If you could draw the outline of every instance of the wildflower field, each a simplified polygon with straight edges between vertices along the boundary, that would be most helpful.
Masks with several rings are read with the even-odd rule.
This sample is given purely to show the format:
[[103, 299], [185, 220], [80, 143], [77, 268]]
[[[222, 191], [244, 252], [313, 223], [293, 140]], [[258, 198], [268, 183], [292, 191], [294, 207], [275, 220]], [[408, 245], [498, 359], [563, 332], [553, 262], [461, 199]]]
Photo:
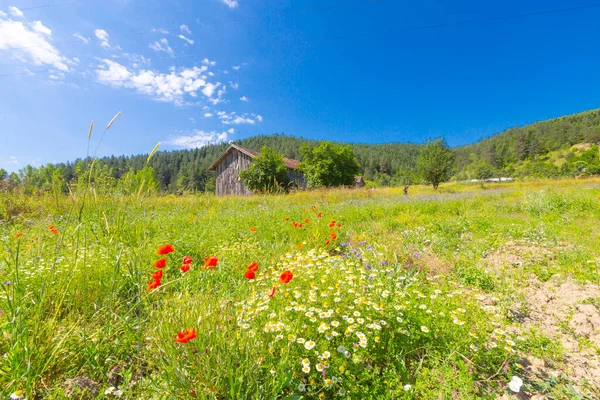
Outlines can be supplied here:
[[[600, 180], [500, 184], [486, 187], [445, 184], [436, 194], [426, 187], [411, 187], [411, 197], [402, 196], [402, 189], [315, 191], [288, 195], [221, 198], [208, 195], [151, 197], [76, 195], [39, 197], [2, 193], [0, 203], [0, 319], [0, 391], [3, 398], [52, 399], [74, 398], [179, 399], [435, 399], [516, 398], [516, 391], [559, 399], [600, 397], [599, 325], [586, 332], [576, 322], [582, 313], [592, 322], [600, 306], [599, 276], [600, 258]], [[566, 311], [558, 318], [551, 317], [553, 304], [564, 295]], [[546, 292], [552, 293], [544, 306], [535, 300]], [[587, 293], [586, 297], [569, 302], [571, 293]]]

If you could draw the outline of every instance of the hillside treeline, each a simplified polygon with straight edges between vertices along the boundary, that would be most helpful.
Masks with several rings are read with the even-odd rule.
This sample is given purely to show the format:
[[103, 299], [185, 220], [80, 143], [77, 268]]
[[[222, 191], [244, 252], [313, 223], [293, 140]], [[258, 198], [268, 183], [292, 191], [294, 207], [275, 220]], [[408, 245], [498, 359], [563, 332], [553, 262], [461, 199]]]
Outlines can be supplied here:
[[[512, 128], [471, 145], [454, 148], [456, 163], [454, 170], [454, 179], [483, 179], [502, 176], [525, 177], [553, 177], [600, 173], [600, 159], [597, 145], [600, 141], [600, 108], [573, 115], [535, 123], [527, 126]], [[125, 191], [134, 191], [140, 182], [164, 192], [177, 193], [214, 190], [214, 173], [207, 168], [227, 149], [228, 144], [223, 143], [190, 150], [159, 152], [147, 163], [147, 154], [131, 156], [116, 156], [101, 158], [95, 164], [92, 175], [86, 176], [90, 160], [76, 160], [72, 162], [45, 165], [37, 168], [28, 166], [16, 173], [8, 174], [0, 168], [0, 180], [13, 186], [23, 186], [32, 190], [68, 190], [68, 185], [91, 179], [100, 188], [119, 188]], [[389, 143], [385, 144], [350, 144], [361, 167], [361, 174], [375, 185], [384, 186], [396, 186], [419, 182], [416, 166], [416, 160], [422, 145]], [[267, 146], [288, 158], [303, 160], [299, 149], [303, 145], [315, 145], [320, 142], [281, 134], [250, 137], [233, 143], [258, 152], [262, 146]], [[582, 143], [587, 145], [572, 148]]]

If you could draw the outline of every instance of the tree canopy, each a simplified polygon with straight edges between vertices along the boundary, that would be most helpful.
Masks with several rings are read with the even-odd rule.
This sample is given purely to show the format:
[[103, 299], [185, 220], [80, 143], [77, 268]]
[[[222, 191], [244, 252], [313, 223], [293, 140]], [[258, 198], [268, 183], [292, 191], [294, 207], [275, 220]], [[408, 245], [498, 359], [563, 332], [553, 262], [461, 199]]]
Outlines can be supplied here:
[[253, 163], [246, 169], [240, 172], [239, 176], [244, 182], [247, 188], [256, 192], [273, 192], [278, 191], [281, 187], [285, 187], [288, 182], [288, 172], [283, 160], [283, 156], [277, 153], [267, 146], [263, 146], [260, 151], [260, 155], [254, 158]]
[[417, 167], [422, 177], [425, 182], [433, 185], [434, 189], [438, 188], [439, 184], [448, 180], [451, 174], [454, 164], [455, 156], [451, 149], [449, 149], [444, 139], [443, 138], [430, 141], [422, 148], [417, 160]]
[[300, 149], [303, 160], [299, 166], [304, 175], [308, 187], [312, 188], [325, 187], [333, 187], [347, 185], [354, 185], [355, 177], [359, 172], [360, 168], [355, 155], [351, 147], [347, 145], [336, 144], [329, 142], [323, 142], [316, 147], [304, 146]]

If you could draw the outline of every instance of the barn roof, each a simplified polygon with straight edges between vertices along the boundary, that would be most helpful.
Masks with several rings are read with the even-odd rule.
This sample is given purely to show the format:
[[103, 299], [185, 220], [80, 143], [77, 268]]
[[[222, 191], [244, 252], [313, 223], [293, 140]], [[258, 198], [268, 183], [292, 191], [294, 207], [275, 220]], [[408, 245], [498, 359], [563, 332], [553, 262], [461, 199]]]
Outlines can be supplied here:
[[[213, 171], [232, 151], [236, 150], [247, 155], [252, 158], [254, 158], [260, 155], [260, 153], [239, 146], [235, 144], [231, 144], [229, 148], [208, 168]], [[301, 161], [290, 159], [284, 157], [283, 161], [285, 165], [288, 169], [297, 169]]]

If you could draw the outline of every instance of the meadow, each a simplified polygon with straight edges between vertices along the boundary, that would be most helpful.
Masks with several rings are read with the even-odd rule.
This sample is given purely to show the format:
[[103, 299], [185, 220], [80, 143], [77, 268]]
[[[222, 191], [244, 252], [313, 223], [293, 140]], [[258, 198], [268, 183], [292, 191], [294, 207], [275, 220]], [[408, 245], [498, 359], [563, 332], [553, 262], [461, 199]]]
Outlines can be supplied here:
[[0, 318], [0, 390], [3, 397], [38, 399], [88, 398], [109, 399], [319, 399], [436, 399], [517, 398], [514, 389], [555, 399], [600, 398], [600, 324], [600, 297], [598, 269], [600, 265], [600, 179], [474, 185], [444, 184], [437, 193], [424, 186], [412, 186], [407, 198], [400, 189], [323, 190], [284, 195], [220, 198], [210, 195], [146, 197], [142, 196], [98, 195], [92, 191], [63, 195], [30, 196], [20, 193], [0, 193]]

